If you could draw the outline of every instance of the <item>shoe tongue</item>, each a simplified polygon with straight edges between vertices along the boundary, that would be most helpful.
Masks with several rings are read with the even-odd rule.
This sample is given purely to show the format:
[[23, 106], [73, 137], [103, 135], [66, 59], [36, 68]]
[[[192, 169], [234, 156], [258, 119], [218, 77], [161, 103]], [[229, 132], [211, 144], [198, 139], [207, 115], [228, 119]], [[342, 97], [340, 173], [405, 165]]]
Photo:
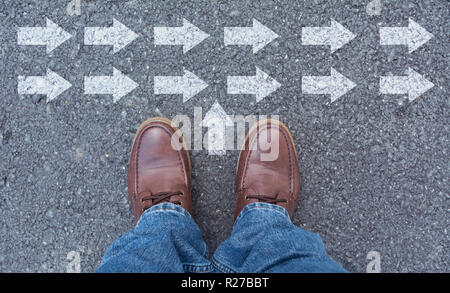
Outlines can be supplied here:
[[170, 166], [162, 166], [143, 168], [140, 170], [139, 183], [139, 190], [150, 190], [154, 194], [162, 192], [172, 192], [179, 191], [176, 186], [175, 182], [183, 182], [184, 180], [178, 166]]
[[276, 198], [277, 194], [278, 194], [279, 190], [274, 189], [274, 185], [267, 184], [263, 185], [262, 184], [258, 184], [258, 188], [256, 187], [257, 185], [252, 185], [247, 188], [247, 190], [246, 194], [249, 195], [259, 195], [271, 198]]
[[248, 195], [256, 195], [261, 193], [257, 190], [258, 189], [252, 187], [248, 187], [246, 193]]
[[277, 173], [273, 170], [269, 168], [260, 168], [259, 165], [257, 169], [250, 170], [253, 175], [246, 180], [246, 183], [248, 190], [247, 194], [262, 195], [273, 197], [277, 195], [280, 190], [282, 182], [279, 181], [279, 177]]

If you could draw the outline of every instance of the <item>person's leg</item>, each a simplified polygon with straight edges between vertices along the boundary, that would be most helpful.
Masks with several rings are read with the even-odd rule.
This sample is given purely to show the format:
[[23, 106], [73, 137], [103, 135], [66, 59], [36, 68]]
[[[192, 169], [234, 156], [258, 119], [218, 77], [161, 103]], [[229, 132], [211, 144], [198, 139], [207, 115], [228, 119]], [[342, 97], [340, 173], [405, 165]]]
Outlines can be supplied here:
[[318, 235], [299, 228], [292, 223], [286, 210], [276, 205], [264, 203], [251, 203], [244, 208], [236, 220], [231, 236], [218, 247], [213, 256], [213, 263], [221, 272], [264, 273], [298, 273], [347, 272], [337, 263], [328, 257], [322, 241]]
[[181, 134], [171, 122], [164, 118], [152, 118], [143, 123], [139, 129], [134, 140], [131, 153], [128, 177], [128, 191], [132, 209], [137, 224], [135, 228], [117, 241], [108, 249], [97, 272], [205, 272], [213, 270], [207, 258], [207, 249], [198, 227], [192, 218], [191, 183], [191, 169], [189, 155]]
[[300, 188], [300, 177], [295, 147], [291, 136], [287, 128], [281, 122], [274, 120], [263, 120], [250, 130], [240, 155], [238, 164], [236, 188], [238, 194], [235, 215], [236, 222], [231, 236], [218, 247], [213, 257], [213, 263], [218, 270], [225, 272], [274, 272], [278, 273], [315, 272], [346, 272], [341, 266], [328, 257], [321, 239], [318, 235], [311, 233], [293, 225], [291, 218], [297, 204]]
[[181, 207], [170, 203], [164, 203], [152, 207], [143, 214], [135, 228], [113, 243], [109, 249], [105, 253], [102, 263], [96, 272], [102, 273], [111, 272], [212, 272], [212, 267], [208, 257], [208, 253], [206, 245], [202, 239], [200, 230], [188, 212]]

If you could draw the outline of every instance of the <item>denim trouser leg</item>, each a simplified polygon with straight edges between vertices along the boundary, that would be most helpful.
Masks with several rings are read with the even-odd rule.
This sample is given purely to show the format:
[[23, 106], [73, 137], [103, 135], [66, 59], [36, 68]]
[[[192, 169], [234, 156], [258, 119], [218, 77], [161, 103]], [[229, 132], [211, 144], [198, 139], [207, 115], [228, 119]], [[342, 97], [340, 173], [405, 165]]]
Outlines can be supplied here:
[[237, 218], [231, 236], [220, 245], [213, 256], [214, 266], [221, 271], [233, 273], [257, 272], [272, 273], [298, 273], [347, 272], [337, 263], [328, 257], [321, 238], [316, 234], [303, 230], [292, 223], [286, 210], [279, 206], [263, 203], [254, 203], [246, 206]]
[[288, 272], [346, 272], [341, 266], [327, 256], [323, 243], [318, 235], [308, 232], [292, 224], [286, 211], [281, 207], [269, 204], [259, 203], [250, 204], [243, 209], [237, 219], [231, 236], [219, 246], [213, 257], [213, 265], [207, 258], [207, 248], [202, 238], [200, 230], [188, 212], [176, 205], [168, 203], [163, 203], [155, 206], [145, 212], [134, 229], [116, 241], [108, 248], [97, 272], [245, 272]]
[[203, 240], [199, 228], [192, 218], [190, 214], [181, 207], [170, 203], [164, 203], [152, 207], [143, 214], [135, 228], [113, 243], [107, 250], [100, 266], [96, 272], [173, 272], [211, 272], [213, 268], [210, 262], [207, 258], [208, 254], [206, 245]]

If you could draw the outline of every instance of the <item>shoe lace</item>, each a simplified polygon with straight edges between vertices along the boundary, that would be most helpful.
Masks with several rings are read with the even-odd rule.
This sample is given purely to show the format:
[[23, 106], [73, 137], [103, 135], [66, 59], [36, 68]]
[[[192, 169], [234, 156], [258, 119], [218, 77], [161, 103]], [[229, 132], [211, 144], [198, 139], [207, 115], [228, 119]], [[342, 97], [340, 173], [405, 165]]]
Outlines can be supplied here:
[[[288, 203], [288, 200], [284, 199], [278, 199], [279, 194], [278, 192], [275, 196], [271, 196], [259, 194], [252, 195], [250, 194], [245, 196], [245, 199], [248, 200], [255, 199], [259, 201], [260, 202], [272, 204], [283, 203]], [[244, 195], [249, 188], [247, 187], [241, 188], [243, 189], [238, 190], [238, 193], [244, 193]]]
[[[143, 192], [139, 194], [142, 196], [141, 200], [143, 204], [147, 201], [151, 201], [151, 206], [144, 207], [143, 209], [144, 211], [154, 205], [165, 202], [170, 202], [170, 199], [172, 196], [181, 195], [185, 194], [181, 191], [177, 191], [175, 192], [161, 192], [154, 194], [150, 192]], [[181, 205], [181, 201], [176, 201], [178, 202], [173, 202], [174, 204]]]

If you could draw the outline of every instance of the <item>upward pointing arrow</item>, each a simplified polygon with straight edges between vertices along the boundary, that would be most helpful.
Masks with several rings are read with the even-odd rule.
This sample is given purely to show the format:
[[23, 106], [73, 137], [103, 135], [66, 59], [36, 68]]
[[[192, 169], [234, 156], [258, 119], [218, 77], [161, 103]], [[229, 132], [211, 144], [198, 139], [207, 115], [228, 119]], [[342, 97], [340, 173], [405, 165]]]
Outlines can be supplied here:
[[224, 42], [226, 46], [233, 45], [249, 45], [253, 46], [253, 53], [255, 54], [267, 45], [274, 40], [279, 37], [277, 34], [265, 26], [255, 19], [253, 19], [253, 27], [224, 27]]
[[380, 92], [383, 94], [401, 94], [408, 95], [409, 101], [412, 101], [419, 97], [423, 94], [430, 89], [434, 87], [434, 84], [426, 79], [421, 75], [412, 69], [410, 67], [407, 71], [407, 76], [382, 76], [380, 79]]
[[207, 113], [204, 118], [202, 122], [202, 127], [208, 127], [208, 143], [207, 148], [209, 152], [209, 155], [225, 155], [227, 147], [227, 137], [226, 132], [227, 126], [234, 126], [233, 122], [218, 102], [216, 101], [215, 103]]
[[84, 41], [85, 45], [108, 45], [113, 46], [113, 52], [116, 53], [136, 39], [138, 35], [117, 20], [113, 19], [113, 27], [86, 27], [85, 30]]
[[56, 24], [47, 18], [46, 21], [46, 27], [19, 27], [18, 30], [17, 43], [20, 45], [47, 46], [46, 47], [47, 54], [51, 52], [60, 45], [72, 37], [72, 35], [68, 33]]
[[306, 27], [302, 28], [302, 45], [327, 45], [331, 47], [331, 53], [332, 53], [339, 49], [352, 40], [357, 36], [354, 34], [332, 18], [330, 27]]
[[380, 45], [404, 45], [408, 46], [409, 54], [413, 52], [431, 39], [434, 36], [410, 18], [408, 27], [380, 27]]
[[197, 27], [185, 19], [183, 19], [183, 27], [154, 27], [154, 45], [179, 45], [183, 46], [183, 53], [187, 52], [210, 36], [208, 34], [202, 31]]
[[199, 93], [209, 85], [206, 83], [191, 72], [187, 70], [184, 70], [184, 76], [154, 76], [154, 93], [158, 95], [165, 94], [183, 94], [183, 103], [187, 102], [191, 98]]
[[47, 96], [47, 103], [53, 100], [62, 93], [68, 89], [72, 86], [69, 82], [51, 70], [47, 68], [47, 76], [29, 76], [31, 77], [19, 76], [18, 79], [18, 92], [20, 95], [35, 94], [41, 94]]
[[356, 86], [356, 84], [338, 72], [333, 68], [331, 68], [331, 76], [306, 76], [302, 77], [302, 92], [308, 94], [320, 94], [331, 95], [331, 104]]
[[126, 76], [121, 72], [115, 68], [113, 68], [113, 76], [90, 76], [84, 78], [84, 84], [85, 94], [90, 94], [113, 95], [113, 102], [115, 103], [123, 97], [135, 89], [139, 85], [131, 79]]
[[256, 102], [259, 102], [267, 96], [276, 91], [282, 85], [257, 67], [256, 68], [256, 76], [229, 76], [227, 80], [228, 94], [247, 94], [256, 95]]

